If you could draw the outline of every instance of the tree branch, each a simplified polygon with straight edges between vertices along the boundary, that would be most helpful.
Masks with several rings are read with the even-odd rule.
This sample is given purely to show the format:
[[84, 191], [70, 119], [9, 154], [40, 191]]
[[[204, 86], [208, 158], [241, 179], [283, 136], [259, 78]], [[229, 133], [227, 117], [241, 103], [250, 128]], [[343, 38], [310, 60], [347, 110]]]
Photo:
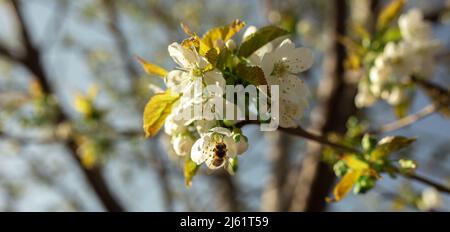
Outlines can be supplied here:
[[[21, 0], [9, 0], [18, 22], [20, 32], [22, 41], [25, 51], [25, 57], [18, 62], [28, 68], [29, 70], [39, 82], [44, 92], [49, 95], [54, 93], [49, 81], [51, 81], [46, 74], [42, 63], [40, 51], [33, 45], [21, 7]], [[86, 169], [82, 164], [80, 158], [77, 154], [77, 147], [76, 142], [72, 139], [65, 141], [65, 145], [69, 152], [85, 175], [86, 179], [93, 189], [107, 211], [123, 211], [122, 206], [116, 201], [106, 183], [101, 173], [101, 170], [97, 167], [90, 169]], [[56, 124], [66, 121], [70, 121], [70, 117], [62, 110], [61, 106], [57, 106], [58, 115]]]
[[372, 133], [385, 133], [394, 131], [411, 125], [414, 123], [431, 115], [438, 111], [438, 107], [434, 104], [430, 104], [419, 111], [415, 113], [405, 117], [393, 122], [387, 124], [383, 126], [378, 130], [377, 130]]

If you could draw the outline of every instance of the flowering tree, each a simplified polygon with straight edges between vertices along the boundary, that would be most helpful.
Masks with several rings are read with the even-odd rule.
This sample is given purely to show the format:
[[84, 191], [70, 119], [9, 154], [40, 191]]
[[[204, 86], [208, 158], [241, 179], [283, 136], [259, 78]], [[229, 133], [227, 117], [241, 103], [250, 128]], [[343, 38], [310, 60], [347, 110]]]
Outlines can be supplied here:
[[[195, 17], [173, 18], [164, 4], [139, 2], [119, 3], [107, 0], [97, 1], [86, 8], [85, 15], [101, 8], [105, 14], [105, 24], [121, 64], [121, 75], [111, 69], [111, 62], [101, 53], [88, 53], [93, 72], [99, 75], [126, 77], [131, 84], [125, 89], [116, 79], [109, 82], [97, 81], [85, 91], [72, 95], [76, 118], [65, 109], [64, 101], [58, 98], [58, 89], [45, 66], [45, 50], [36, 45], [27, 21], [23, 1], [9, 0], [5, 2], [17, 20], [18, 30], [24, 53], [0, 44], [0, 55], [11, 63], [20, 65], [31, 73], [26, 99], [15, 98], [1, 103], [7, 113], [18, 112], [30, 106], [31, 112], [19, 116], [24, 128], [43, 128], [52, 132], [45, 139], [60, 143], [74, 159], [105, 209], [111, 211], [126, 210], [114, 194], [104, 177], [103, 168], [116, 159], [122, 141], [134, 148], [127, 157], [143, 157], [157, 174], [167, 210], [176, 210], [175, 195], [189, 195], [182, 201], [196, 205], [196, 194], [187, 194], [205, 183], [204, 176], [212, 177], [224, 210], [246, 210], [246, 204], [238, 200], [239, 180], [245, 171], [254, 149], [271, 150], [273, 168], [263, 175], [269, 176], [267, 184], [263, 184], [261, 209], [273, 211], [318, 211], [341, 200], [350, 193], [362, 194], [380, 191], [380, 182], [400, 176], [429, 186], [421, 195], [413, 191], [407, 194], [394, 195], [395, 200], [422, 210], [434, 210], [442, 201], [440, 193], [449, 194], [450, 188], [415, 171], [422, 164], [407, 154], [411, 146], [422, 141], [415, 133], [402, 133], [401, 129], [435, 113], [449, 117], [450, 94], [446, 86], [438, 84], [432, 79], [439, 64], [436, 60], [446, 48], [444, 42], [434, 35], [432, 19], [417, 7], [407, 5], [405, 0], [393, 0], [386, 5], [374, 0], [363, 3], [373, 17], [358, 21], [356, 2], [339, 0], [332, 4], [326, 3], [328, 18], [322, 20], [313, 13], [322, 10], [322, 6], [311, 2], [312, 16], [318, 18], [315, 23], [324, 21], [325, 29], [299, 16], [300, 3], [287, 4], [266, 1], [270, 25], [259, 27], [251, 26], [240, 20], [234, 20], [222, 25], [215, 22], [203, 33], [203, 27], [196, 26]], [[151, 10], [151, 19], [158, 21], [157, 26], [165, 25], [170, 43], [165, 39], [158, 42], [146, 41], [144, 47], [156, 47], [165, 43], [161, 53], [168, 53], [173, 63], [167, 63], [162, 59], [152, 58], [155, 62], [147, 61], [145, 51], [133, 49], [133, 44], [119, 21], [125, 16], [137, 21], [150, 16], [137, 14], [142, 8]], [[391, 108], [397, 120], [382, 126], [366, 115], [381, 105]], [[139, 122], [135, 115], [142, 114], [143, 132], [137, 127], [119, 128], [117, 112], [125, 109], [133, 113], [123, 121]], [[415, 101], [423, 92], [431, 103], [417, 113], [410, 113]], [[0, 126], [0, 137], [22, 140], [3, 125], [15, 124], [6, 120]], [[300, 144], [302, 152], [301, 164], [291, 164], [293, 147]], [[118, 110], [103, 106], [98, 99], [106, 92]], [[328, 46], [316, 44], [320, 33], [326, 34]], [[258, 144], [260, 132], [267, 134], [269, 143]], [[63, 1], [58, 6], [64, 8], [70, 4]], [[138, 63], [148, 75], [142, 76]], [[172, 180], [183, 179], [184, 185]], [[172, 65], [172, 70], [162, 68]]]

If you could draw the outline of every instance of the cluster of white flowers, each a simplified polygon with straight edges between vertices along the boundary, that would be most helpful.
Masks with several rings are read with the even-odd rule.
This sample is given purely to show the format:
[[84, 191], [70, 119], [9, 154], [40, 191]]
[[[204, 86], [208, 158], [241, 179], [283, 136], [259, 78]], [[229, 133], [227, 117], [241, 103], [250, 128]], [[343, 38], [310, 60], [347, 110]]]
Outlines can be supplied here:
[[374, 65], [370, 68], [368, 80], [361, 81], [359, 85], [359, 91], [356, 97], [355, 102], [358, 107], [365, 107], [370, 106], [375, 103], [377, 99], [382, 99], [394, 106], [401, 104], [408, 98], [408, 80], [411, 75], [416, 75], [425, 78], [430, 78], [433, 72], [434, 66], [433, 58], [440, 48], [440, 43], [433, 37], [432, 26], [429, 22], [425, 21], [422, 12], [418, 9], [412, 9], [405, 14], [399, 17], [398, 24], [402, 38], [401, 41], [387, 43], [383, 51], [375, 60]]
[[[178, 66], [175, 70], [169, 72], [165, 78], [165, 82], [168, 89], [175, 93], [180, 94], [180, 98], [165, 121], [165, 133], [171, 137], [171, 144], [175, 153], [180, 156], [188, 156], [198, 165], [205, 163], [211, 170], [226, 166], [230, 161], [246, 151], [248, 147], [248, 139], [236, 125], [236, 120], [227, 121], [222, 119], [210, 120], [194, 117], [189, 120], [178, 118], [187, 107], [193, 111], [198, 102], [204, 104], [213, 94], [207, 92], [205, 88], [198, 94], [193, 93], [200, 83], [203, 87], [213, 85], [223, 90], [228, 82], [227, 77], [222, 71], [215, 67], [211, 68], [211, 64], [195, 47], [191, 48], [178, 43], [172, 43], [168, 49], [170, 55]], [[261, 69], [268, 85], [278, 85], [280, 93], [279, 106], [279, 126], [284, 127], [297, 127], [307, 105], [307, 89], [303, 81], [296, 75], [306, 70], [312, 66], [313, 60], [312, 52], [305, 48], [296, 48], [290, 39], [279, 37], [256, 50], [252, 55], [244, 59], [247, 65], [256, 66]], [[214, 44], [218, 45], [219, 52], [226, 48], [231, 54], [235, 54], [238, 47], [233, 39], [226, 40], [217, 40]], [[251, 25], [243, 34], [242, 42], [252, 37], [258, 30]], [[227, 104], [235, 104], [235, 102], [227, 102]]]

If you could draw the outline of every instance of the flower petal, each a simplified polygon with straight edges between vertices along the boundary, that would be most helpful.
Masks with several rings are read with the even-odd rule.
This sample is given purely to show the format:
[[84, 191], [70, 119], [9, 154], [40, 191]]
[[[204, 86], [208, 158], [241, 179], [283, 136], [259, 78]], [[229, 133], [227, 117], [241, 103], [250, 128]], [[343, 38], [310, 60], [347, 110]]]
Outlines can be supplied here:
[[211, 129], [210, 130], [210, 131], [216, 133], [227, 136], [228, 137], [232, 136], [231, 135], [231, 131], [229, 129], [222, 127], [215, 127]]
[[193, 68], [195, 63], [197, 62], [197, 57], [195, 53], [193, 51], [183, 47], [183, 46], [175, 42], [168, 46], [168, 51], [173, 60], [179, 65], [183, 68]]
[[206, 153], [203, 149], [203, 146], [205, 142], [204, 138], [203, 137], [199, 139], [193, 144], [191, 151], [191, 158], [195, 163], [199, 165], [206, 161], [208, 157], [207, 152]]
[[299, 73], [304, 71], [308, 69], [312, 66], [313, 62], [313, 54], [311, 50], [307, 48], [302, 47], [300, 48], [296, 48], [289, 51], [288, 52], [286, 56], [286, 61], [285, 61], [288, 66], [288, 68], [291, 73]]

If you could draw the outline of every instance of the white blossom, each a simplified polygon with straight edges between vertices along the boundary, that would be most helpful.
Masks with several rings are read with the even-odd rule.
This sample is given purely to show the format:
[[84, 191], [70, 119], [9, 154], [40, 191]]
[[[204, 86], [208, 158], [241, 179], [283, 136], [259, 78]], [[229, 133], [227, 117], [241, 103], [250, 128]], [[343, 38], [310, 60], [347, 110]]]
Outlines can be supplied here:
[[426, 188], [422, 193], [421, 200], [422, 200], [418, 207], [422, 209], [423, 210], [428, 210], [435, 209], [441, 207], [443, 202], [442, 197], [438, 191], [434, 188]]
[[216, 127], [196, 141], [193, 146], [191, 152], [191, 159], [199, 165], [205, 162], [209, 169], [217, 169], [224, 166], [228, 159], [233, 158], [237, 155], [237, 143], [233, 140], [231, 131], [225, 128], [220, 127]]
[[290, 39], [286, 39], [277, 47], [271, 52], [264, 54], [261, 63], [261, 67], [264, 72], [268, 85], [279, 85], [280, 91], [280, 127], [294, 127], [298, 126], [297, 121], [302, 117], [304, 110], [307, 106], [307, 98], [308, 91], [304, 84], [304, 82], [296, 76], [298, 74], [308, 69], [312, 66], [313, 60], [312, 52], [306, 48], [296, 48]]
[[224, 89], [225, 87], [225, 80], [222, 75], [218, 70], [205, 71], [209, 63], [208, 63], [206, 59], [198, 54], [195, 49], [188, 49], [177, 43], [172, 43], [168, 49], [170, 55], [173, 59], [179, 66], [180, 70], [174, 70], [168, 73], [166, 80], [167, 87], [178, 93], [183, 93], [187, 91], [191, 91], [191, 87], [193, 87], [193, 82], [198, 78], [202, 78], [202, 83], [206, 85], [216, 85]]
[[189, 155], [193, 145], [195, 141], [194, 140], [190, 135], [181, 134], [173, 137], [171, 143], [172, 141], [172, 145], [175, 152], [178, 156], [182, 156]]

